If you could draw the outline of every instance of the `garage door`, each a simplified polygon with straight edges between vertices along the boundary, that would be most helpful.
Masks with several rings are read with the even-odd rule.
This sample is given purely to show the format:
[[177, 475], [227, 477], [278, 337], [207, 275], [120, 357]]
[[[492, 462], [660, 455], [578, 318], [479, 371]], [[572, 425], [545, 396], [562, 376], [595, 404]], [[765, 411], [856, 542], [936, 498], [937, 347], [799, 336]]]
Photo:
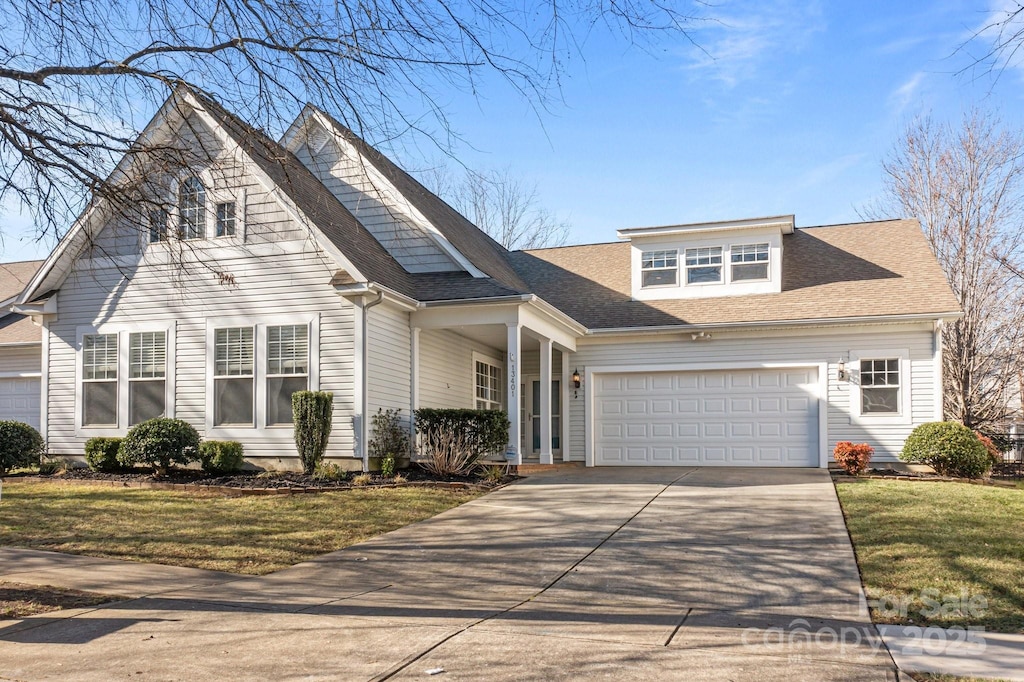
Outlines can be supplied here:
[[810, 368], [698, 372], [630, 373], [595, 374], [595, 464], [600, 465], [625, 465], [818, 466], [818, 427], [817, 370]]
[[38, 429], [40, 425], [41, 410], [40, 397], [40, 378], [0, 378], [0, 419], [21, 421], [30, 424]]

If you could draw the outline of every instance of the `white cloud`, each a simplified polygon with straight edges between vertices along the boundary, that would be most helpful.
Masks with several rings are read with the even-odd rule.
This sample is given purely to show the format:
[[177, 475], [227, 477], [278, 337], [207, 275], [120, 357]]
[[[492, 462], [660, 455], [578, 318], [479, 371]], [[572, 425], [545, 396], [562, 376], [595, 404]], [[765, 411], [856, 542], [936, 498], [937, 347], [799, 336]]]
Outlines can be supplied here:
[[766, 62], [781, 55], [798, 51], [806, 45], [811, 36], [825, 28], [819, 3], [794, 0], [777, 0], [757, 2], [757, 0], [734, 0], [715, 5], [718, 17], [696, 33], [695, 38], [703, 50], [692, 54], [691, 70], [709, 76], [729, 89], [756, 77]]
[[889, 95], [888, 102], [895, 115], [899, 116], [913, 103], [918, 99], [918, 96], [926, 76], [924, 72], [920, 72], [915, 73], [907, 80]]

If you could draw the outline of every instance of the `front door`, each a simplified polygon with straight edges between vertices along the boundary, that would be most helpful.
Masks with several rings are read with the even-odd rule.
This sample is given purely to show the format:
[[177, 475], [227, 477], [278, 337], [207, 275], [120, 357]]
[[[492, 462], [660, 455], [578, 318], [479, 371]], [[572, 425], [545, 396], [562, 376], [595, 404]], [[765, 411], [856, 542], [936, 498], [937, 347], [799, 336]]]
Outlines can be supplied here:
[[[522, 450], [524, 454], [529, 453], [539, 455], [541, 444], [541, 418], [540, 414], [541, 394], [541, 382], [539, 376], [524, 377], [525, 384], [521, 386], [522, 405], [521, 414], [523, 427], [522, 432]], [[561, 387], [560, 380], [555, 379], [551, 382], [551, 448], [553, 454], [561, 454]]]

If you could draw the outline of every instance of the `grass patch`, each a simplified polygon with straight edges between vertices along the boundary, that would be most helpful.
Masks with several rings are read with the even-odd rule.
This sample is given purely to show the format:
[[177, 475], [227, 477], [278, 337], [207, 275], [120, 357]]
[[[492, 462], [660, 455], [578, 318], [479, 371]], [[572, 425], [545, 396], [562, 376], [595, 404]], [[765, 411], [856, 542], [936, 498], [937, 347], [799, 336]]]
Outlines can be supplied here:
[[125, 560], [193, 567], [256, 575], [269, 573], [427, 518], [479, 496], [477, 491], [422, 488], [376, 488], [316, 494], [230, 497], [215, 494], [12, 481], [5, 482], [0, 509], [0, 545], [4, 545]]
[[[945, 627], [975, 625], [997, 632], [1024, 633], [1024, 493], [1020, 490], [947, 482], [927, 482], [867, 480], [836, 485], [856, 553], [862, 577], [869, 599], [886, 598], [894, 608], [872, 611], [876, 622]], [[953, 605], [959, 601], [966, 609], [937, 609], [920, 599], [924, 590], [937, 591], [936, 602]], [[962, 598], [983, 597], [987, 604], [980, 610]], [[896, 604], [906, 602], [905, 614]]]
[[0, 620], [19, 619], [34, 615], [66, 609], [83, 608], [120, 600], [123, 598], [70, 589], [47, 586], [40, 586], [0, 581]]

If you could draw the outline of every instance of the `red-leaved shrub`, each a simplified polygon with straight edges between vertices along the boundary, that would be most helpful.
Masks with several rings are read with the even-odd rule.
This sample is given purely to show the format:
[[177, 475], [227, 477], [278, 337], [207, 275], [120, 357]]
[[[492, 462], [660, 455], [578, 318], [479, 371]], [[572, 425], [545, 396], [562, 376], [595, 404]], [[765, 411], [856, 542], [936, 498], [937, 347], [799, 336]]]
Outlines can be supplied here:
[[857, 475], [865, 471], [869, 463], [873, 453], [873, 448], [869, 445], [865, 443], [857, 444], [847, 441], [841, 441], [836, 444], [833, 454], [834, 459], [837, 464], [850, 475]]
[[984, 446], [992, 460], [993, 465], [999, 464], [1003, 462], [1003, 454], [1000, 450], [994, 443], [992, 439], [979, 431], [975, 430], [974, 433], [978, 439]]

